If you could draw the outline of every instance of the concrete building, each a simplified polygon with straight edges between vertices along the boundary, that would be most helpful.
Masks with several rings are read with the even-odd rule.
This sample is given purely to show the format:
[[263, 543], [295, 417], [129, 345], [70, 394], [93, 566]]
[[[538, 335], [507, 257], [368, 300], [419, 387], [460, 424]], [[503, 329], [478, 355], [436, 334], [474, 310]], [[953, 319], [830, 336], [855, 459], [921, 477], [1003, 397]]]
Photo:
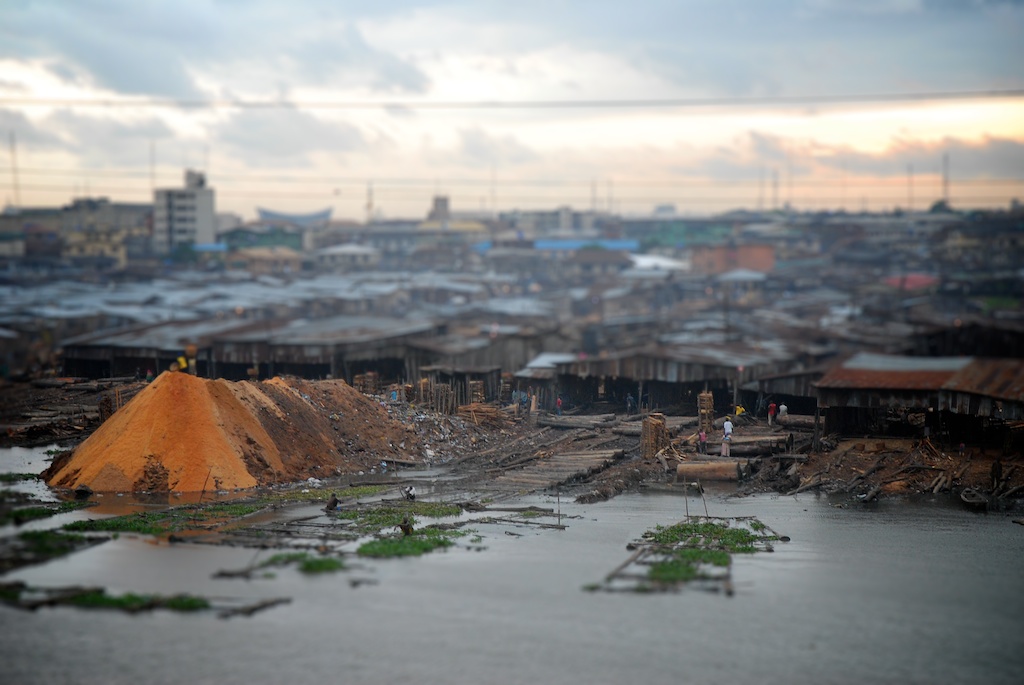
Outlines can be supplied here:
[[183, 245], [207, 244], [214, 242], [217, 225], [214, 192], [212, 188], [207, 187], [205, 174], [191, 170], [185, 170], [185, 188], [155, 190], [154, 199], [154, 214], [153, 245], [155, 253], [163, 255], [170, 254]]

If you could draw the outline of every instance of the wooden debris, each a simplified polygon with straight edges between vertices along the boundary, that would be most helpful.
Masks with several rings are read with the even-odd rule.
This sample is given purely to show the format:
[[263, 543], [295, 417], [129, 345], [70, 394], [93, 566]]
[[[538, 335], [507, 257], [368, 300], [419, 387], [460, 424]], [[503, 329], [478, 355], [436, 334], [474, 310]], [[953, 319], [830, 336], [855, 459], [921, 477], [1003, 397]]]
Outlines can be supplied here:
[[252, 604], [244, 606], [224, 609], [218, 614], [219, 618], [225, 619], [237, 616], [244, 616], [249, 617], [260, 611], [280, 605], [290, 603], [291, 598], [275, 598], [265, 600]]

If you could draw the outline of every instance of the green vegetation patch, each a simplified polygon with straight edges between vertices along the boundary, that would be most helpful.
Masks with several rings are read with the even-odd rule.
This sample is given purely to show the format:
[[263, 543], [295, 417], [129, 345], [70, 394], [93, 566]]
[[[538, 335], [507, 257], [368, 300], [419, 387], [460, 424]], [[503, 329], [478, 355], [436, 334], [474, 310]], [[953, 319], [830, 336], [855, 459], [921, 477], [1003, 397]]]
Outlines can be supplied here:
[[119, 533], [126, 532], [150, 535], [160, 535], [174, 530], [173, 523], [167, 512], [141, 512], [133, 514], [102, 519], [76, 521], [65, 525], [63, 529], [80, 532], [112, 532]]
[[639, 592], [663, 591], [698, 580], [705, 589], [723, 589], [728, 593], [732, 593], [731, 576], [732, 555], [751, 553], [763, 550], [771, 551], [771, 542], [780, 539], [768, 526], [754, 518], [747, 517], [715, 519], [693, 517], [669, 526], [658, 526], [645, 532], [641, 539], [630, 545], [636, 552], [632, 558], [608, 577], [603, 584], [591, 584], [585, 589], [628, 590]]
[[91, 532], [98, 531], [120, 533], [132, 533], [150, 535], [159, 535], [199, 528], [199, 524], [239, 518], [261, 510], [264, 505], [257, 503], [212, 503], [208, 505], [187, 505], [163, 511], [149, 512], [140, 512], [123, 516], [101, 519], [72, 522], [63, 527], [68, 530], [83, 532]]
[[35, 557], [43, 559], [47, 559], [65, 555], [90, 542], [84, 536], [64, 533], [59, 531], [44, 530], [42, 531], [27, 531], [20, 533], [18, 537], [24, 550]]
[[53, 505], [43, 505], [13, 509], [0, 512], [0, 525], [11, 523], [19, 525], [28, 521], [46, 518], [59, 514], [79, 509], [89, 505], [89, 503], [69, 501]]
[[39, 474], [21, 473], [0, 473], [0, 483], [7, 484], [17, 483], [18, 482], [32, 480], [36, 480], [40, 478]]
[[417, 516], [429, 518], [439, 518], [460, 516], [462, 510], [457, 505], [422, 501], [404, 502], [396, 506], [376, 507], [365, 509], [339, 512], [336, 516], [340, 519], [353, 521], [356, 528], [360, 531], [366, 533], [375, 533], [388, 528], [397, 528], [405, 520], [415, 526]]
[[436, 549], [449, 547], [455, 544], [453, 539], [468, 534], [462, 531], [442, 530], [434, 528], [426, 528], [401, 537], [390, 537], [374, 540], [361, 545], [356, 552], [361, 556], [375, 558], [388, 558], [418, 556], [428, 553]]
[[259, 565], [260, 567], [281, 566], [292, 564], [297, 564], [301, 573], [314, 574], [339, 571], [344, 569], [344, 563], [337, 557], [315, 556], [307, 552], [277, 553]]
[[40, 563], [70, 554], [85, 547], [101, 543], [105, 539], [96, 537], [88, 538], [82, 535], [66, 533], [60, 530], [23, 531], [17, 535], [6, 538], [0, 558], [0, 574], [22, 567]]
[[170, 597], [163, 597], [156, 595], [142, 595], [131, 593], [120, 595], [111, 595], [102, 590], [98, 590], [75, 595], [66, 600], [67, 604], [83, 608], [100, 609], [112, 609], [133, 612], [156, 608], [164, 608], [175, 611], [188, 612], [208, 609], [211, 605], [205, 598], [188, 595], [178, 595]]
[[[653, 530], [644, 534], [644, 539], [663, 545], [684, 545], [694, 547], [722, 549], [731, 553], [751, 553], [756, 551], [755, 543], [778, 539], [772, 535], [759, 535], [744, 527], [734, 527], [725, 523], [707, 522], [681, 522], [668, 527], [658, 526]], [[759, 530], [763, 532], [767, 527], [754, 519], [749, 525], [753, 528], [755, 522], [761, 525]]]

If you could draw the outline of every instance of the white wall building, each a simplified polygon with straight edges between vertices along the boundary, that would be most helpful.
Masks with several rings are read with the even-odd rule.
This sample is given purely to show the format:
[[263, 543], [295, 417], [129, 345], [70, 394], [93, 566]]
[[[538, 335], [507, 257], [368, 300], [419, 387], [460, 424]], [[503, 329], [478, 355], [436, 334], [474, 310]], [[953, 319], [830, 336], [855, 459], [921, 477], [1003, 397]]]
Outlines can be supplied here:
[[154, 226], [153, 241], [154, 249], [157, 254], [169, 254], [181, 245], [209, 244], [214, 242], [217, 222], [213, 189], [206, 186], [205, 174], [187, 169], [185, 175], [185, 187], [176, 189], [159, 189], [155, 191], [154, 204]]

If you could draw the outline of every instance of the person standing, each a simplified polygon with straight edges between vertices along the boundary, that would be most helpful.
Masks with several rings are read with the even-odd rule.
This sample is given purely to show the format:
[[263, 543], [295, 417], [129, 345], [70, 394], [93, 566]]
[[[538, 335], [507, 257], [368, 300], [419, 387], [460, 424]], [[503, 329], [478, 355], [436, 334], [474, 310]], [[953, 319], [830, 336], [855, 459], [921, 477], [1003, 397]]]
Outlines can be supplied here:
[[627, 415], [632, 415], [635, 410], [635, 400], [630, 391], [627, 395], [626, 399], [627, 411]]
[[726, 457], [731, 456], [731, 452], [730, 445], [733, 432], [733, 424], [730, 417], [727, 416], [723, 426], [723, 437], [721, 449], [721, 455]]
[[556, 405], [557, 415], [560, 416], [562, 415], [562, 411], [563, 401], [561, 397], [559, 396], [556, 401]]
[[770, 426], [774, 425], [774, 420], [777, 410], [777, 404], [773, 401], [768, 405], [768, 411], [767, 415], [768, 419], [768, 425]]
[[701, 429], [698, 434], [698, 450], [699, 454], [707, 455], [707, 432], [703, 429]]

